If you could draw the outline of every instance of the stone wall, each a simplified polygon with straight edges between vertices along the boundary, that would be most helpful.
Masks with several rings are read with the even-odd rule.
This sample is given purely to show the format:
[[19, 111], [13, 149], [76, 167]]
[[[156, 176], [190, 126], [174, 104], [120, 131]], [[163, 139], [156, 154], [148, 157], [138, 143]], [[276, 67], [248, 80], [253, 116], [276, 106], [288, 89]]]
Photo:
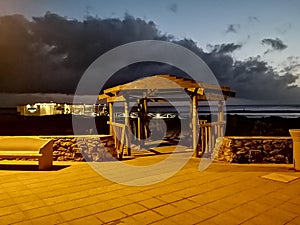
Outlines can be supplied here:
[[112, 136], [108, 135], [98, 135], [100, 136], [93, 135], [88, 136], [41, 136], [41, 138], [51, 139], [54, 141], [53, 146], [53, 157], [55, 161], [108, 161], [112, 160], [117, 157], [117, 156], [114, 144], [114, 140]]
[[251, 137], [228, 137], [218, 138], [216, 144], [215, 153], [220, 146], [220, 148], [215, 159], [219, 161], [224, 161], [232, 163], [293, 163], [293, 145], [291, 137], [258, 137], [255, 136]]

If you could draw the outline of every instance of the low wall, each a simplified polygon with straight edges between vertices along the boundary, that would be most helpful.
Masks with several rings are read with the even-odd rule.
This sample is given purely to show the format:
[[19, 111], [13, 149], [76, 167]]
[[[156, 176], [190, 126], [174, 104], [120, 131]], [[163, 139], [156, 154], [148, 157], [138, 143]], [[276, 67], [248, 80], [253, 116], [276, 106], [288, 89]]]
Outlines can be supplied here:
[[108, 135], [92, 135], [88, 136], [40, 136], [40, 138], [51, 139], [53, 140], [53, 157], [55, 161], [106, 161], [113, 160], [117, 156], [114, 145], [114, 140], [112, 136]]
[[216, 144], [216, 150], [220, 147], [219, 151], [216, 156], [215, 160], [228, 162], [233, 163], [293, 163], [293, 145], [291, 137], [260, 137], [258, 136], [244, 137], [231, 136], [229, 137], [218, 138]]

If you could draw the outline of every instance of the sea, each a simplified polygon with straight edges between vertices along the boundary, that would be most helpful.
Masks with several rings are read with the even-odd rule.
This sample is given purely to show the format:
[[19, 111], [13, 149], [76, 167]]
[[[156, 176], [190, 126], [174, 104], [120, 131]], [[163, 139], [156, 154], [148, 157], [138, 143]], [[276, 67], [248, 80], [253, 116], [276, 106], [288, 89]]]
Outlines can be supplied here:
[[[245, 116], [249, 118], [254, 118], [269, 117], [274, 116], [286, 118], [300, 118], [300, 104], [298, 105], [227, 105], [225, 110], [226, 114], [233, 115], [240, 115]], [[203, 107], [202, 109], [203, 111], [208, 110], [205, 112], [209, 113], [209, 107]], [[201, 107], [199, 107], [199, 111], [201, 111]]]
[[[275, 116], [285, 118], [300, 118], [300, 104], [298, 105], [226, 105], [224, 109], [225, 114], [230, 115], [237, 115], [244, 116], [250, 118], [259, 118]], [[189, 107], [175, 106], [177, 107], [150, 107], [148, 112], [155, 113], [159, 113], [180, 114], [180, 117], [187, 117], [189, 114]], [[219, 108], [215, 105], [209, 106], [201, 106], [201, 104], [198, 108], [198, 114], [206, 116], [213, 114], [217, 114]]]

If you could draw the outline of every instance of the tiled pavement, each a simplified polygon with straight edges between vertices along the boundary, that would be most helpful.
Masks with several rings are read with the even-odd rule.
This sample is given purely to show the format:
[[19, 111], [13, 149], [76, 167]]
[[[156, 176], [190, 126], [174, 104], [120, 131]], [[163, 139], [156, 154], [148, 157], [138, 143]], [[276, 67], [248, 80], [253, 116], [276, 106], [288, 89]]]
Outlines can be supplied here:
[[[295, 176], [300, 176], [299, 172], [294, 172], [291, 165], [239, 165], [216, 163], [211, 164], [207, 170], [200, 172], [198, 168], [200, 159], [192, 158], [185, 167], [170, 178], [162, 182], [146, 186], [127, 186], [112, 182], [99, 175], [86, 163], [71, 163], [69, 167], [54, 171], [23, 171], [29, 166], [21, 167], [19, 171], [1, 166], [0, 175], [1, 182], [0, 187], [0, 224], [90, 224], [94, 225], [101, 224], [192, 224], [286, 224], [292, 225], [300, 224], [300, 179], [285, 183], [264, 179], [260, 177], [270, 173], [288, 174]], [[141, 166], [154, 163], [165, 155], [156, 155], [129, 160], [125, 163]]]

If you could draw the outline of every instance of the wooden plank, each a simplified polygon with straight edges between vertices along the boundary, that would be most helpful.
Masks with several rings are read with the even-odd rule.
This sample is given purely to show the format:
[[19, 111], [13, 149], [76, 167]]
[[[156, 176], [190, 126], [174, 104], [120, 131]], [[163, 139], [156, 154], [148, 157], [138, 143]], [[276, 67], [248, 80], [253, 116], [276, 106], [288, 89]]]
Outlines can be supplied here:
[[109, 97], [107, 99], [107, 102], [112, 102], [110, 103], [117, 102], [124, 102], [126, 100], [123, 95], [119, 96]]

